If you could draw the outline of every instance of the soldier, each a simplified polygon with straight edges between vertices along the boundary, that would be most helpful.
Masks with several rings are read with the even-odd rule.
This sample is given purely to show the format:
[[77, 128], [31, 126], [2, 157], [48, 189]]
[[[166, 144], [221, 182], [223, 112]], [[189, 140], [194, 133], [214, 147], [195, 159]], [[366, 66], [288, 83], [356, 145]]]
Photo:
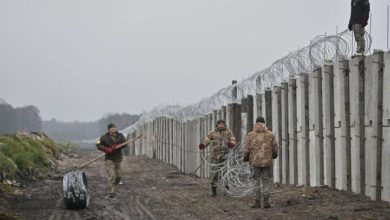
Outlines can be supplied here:
[[[235, 148], [236, 141], [232, 131], [228, 129], [224, 120], [218, 120], [217, 123], [216, 128], [211, 131], [203, 141], [199, 145], [199, 149], [204, 150], [211, 142], [211, 163], [215, 164], [219, 164], [223, 163], [226, 159], [227, 154], [229, 153], [229, 149]], [[212, 177], [211, 180], [211, 195], [209, 196], [216, 197], [216, 191], [218, 180], [220, 174], [217, 170], [221, 167], [213, 166], [211, 172]], [[228, 190], [228, 185], [224, 187]]]
[[369, 0], [351, 0], [351, 13], [350, 20], [348, 26], [349, 30], [354, 32], [355, 40], [357, 44], [356, 54], [354, 55], [364, 55], [365, 51], [365, 41], [364, 37], [365, 31], [365, 27], [368, 23], [370, 9], [370, 5]]
[[109, 196], [111, 198], [115, 197], [115, 186], [119, 184], [121, 179], [121, 171], [122, 153], [121, 149], [114, 150], [115, 146], [120, 144], [126, 142], [124, 135], [118, 132], [115, 124], [111, 123], [108, 126], [108, 132], [101, 137], [97, 142], [96, 145], [98, 149], [106, 153], [105, 158], [106, 169], [108, 177], [108, 185], [110, 193]]
[[273, 159], [276, 159], [278, 155], [278, 144], [276, 139], [273, 133], [267, 129], [265, 125], [265, 121], [263, 117], [259, 116], [256, 120], [256, 124], [254, 126], [253, 131], [248, 134], [245, 140], [244, 147], [244, 162], [250, 161], [249, 162], [253, 169], [253, 177], [256, 181], [257, 188], [256, 191], [256, 198], [255, 203], [251, 208], [270, 208], [269, 199], [269, 189], [272, 182], [272, 165]]

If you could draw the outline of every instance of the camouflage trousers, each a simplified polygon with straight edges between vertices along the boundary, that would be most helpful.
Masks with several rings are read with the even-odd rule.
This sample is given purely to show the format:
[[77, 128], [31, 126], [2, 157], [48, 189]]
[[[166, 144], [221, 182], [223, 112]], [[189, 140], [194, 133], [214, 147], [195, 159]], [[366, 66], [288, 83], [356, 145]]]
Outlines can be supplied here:
[[253, 167], [252, 175], [256, 182], [256, 200], [263, 201], [264, 201], [264, 198], [268, 198], [269, 197], [270, 187], [272, 183], [272, 167]]
[[355, 38], [356, 44], [357, 42], [357, 47], [356, 52], [359, 53], [365, 53], [365, 41], [364, 37], [365, 33], [365, 29], [364, 29], [363, 25], [359, 24], [354, 24], [353, 26], [353, 30]]
[[[211, 178], [211, 186], [213, 187], [217, 187], [219, 176], [221, 175], [220, 170], [222, 166], [223, 165], [219, 165], [217, 166], [213, 166], [212, 165], [210, 174]], [[214, 159], [210, 161], [213, 164], [220, 164], [226, 161], [225, 160], [225, 159], [221, 157], [220, 159], [216, 160]]]
[[115, 186], [120, 182], [121, 176], [121, 164], [122, 160], [121, 159], [119, 160], [107, 160], [105, 161], [107, 174], [108, 180], [108, 186], [110, 193], [114, 193], [115, 191]]

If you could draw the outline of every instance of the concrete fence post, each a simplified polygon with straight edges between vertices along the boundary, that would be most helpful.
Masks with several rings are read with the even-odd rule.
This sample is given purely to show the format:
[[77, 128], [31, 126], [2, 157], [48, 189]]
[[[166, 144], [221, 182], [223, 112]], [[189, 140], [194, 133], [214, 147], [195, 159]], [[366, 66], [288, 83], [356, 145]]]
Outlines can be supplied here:
[[297, 146], [298, 142], [297, 133], [297, 92], [296, 79], [289, 79], [288, 86], [288, 107], [289, 105], [288, 111], [289, 141], [289, 175], [290, 173], [289, 179], [289, 183], [292, 184], [297, 185], [298, 183], [298, 171]]
[[197, 162], [196, 158], [197, 156], [194, 150], [195, 143], [194, 138], [194, 136], [196, 124], [194, 121], [187, 121], [186, 125], [185, 140], [185, 150], [186, 154], [185, 159], [185, 173], [189, 174], [194, 172], [196, 168], [196, 162]]
[[349, 84], [350, 82], [349, 77], [350, 73], [348, 60], [342, 58], [334, 67], [334, 105], [335, 109], [334, 122], [335, 148], [335, 188], [342, 190], [348, 190], [350, 184], [351, 174], [351, 143], [350, 120], [350, 107]]
[[241, 139], [241, 106], [236, 103], [231, 103], [233, 104], [229, 104], [227, 109], [228, 125], [229, 129], [231, 129], [233, 133], [236, 138], [236, 139], [238, 143]]
[[[274, 86], [272, 93], [272, 113], [273, 111], [272, 120], [272, 130], [274, 134], [278, 141], [279, 145], [280, 146], [282, 142], [282, 127], [281, 120], [282, 116], [281, 111], [281, 87], [279, 86]], [[283, 152], [280, 148], [279, 150], [279, 154], [278, 158], [274, 160], [273, 169], [273, 174], [274, 182], [281, 182], [282, 180], [282, 164]]]
[[158, 120], [157, 138], [158, 154], [158, 159], [161, 160], [162, 160], [162, 144], [161, 140], [162, 132], [162, 117], [159, 117]]
[[[130, 145], [129, 143], [127, 147], [123, 149], [123, 154], [127, 156], [131, 155], [130, 154], [130, 152], [131, 146], [130, 148], [131, 143]], [[126, 139], [129, 140], [131, 139], [131, 134], [128, 133], [126, 136]]]
[[[211, 124], [212, 118], [209, 116], [211, 115], [206, 115], [206, 120], [204, 137], [206, 137], [211, 130], [212, 128], [212, 122]], [[206, 179], [207, 178], [208, 178], [210, 174], [210, 167], [207, 165], [205, 168]], [[210, 147], [207, 147], [205, 150], [205, 154], [208, 155], [210, 151]]]
[[382, 189], [381, 198], [385, 201], [390, 202], [390, 85], [390, 69], [390, 53], [386, 52], [384, 55], [384, 68], [383, 85], [387, 85], [383, 87], [383, 140], [384, 138], [382, 153], [382, 171], [381, 169], [382, 177]]
[[282, 155], [281, 160], [282, 158], [282, 181], [280, 181], [284, 184], [288, 184], [290, 182], [289, 179], [289, 162], [289, 122], [289, 118], [288, 91], [288, 83], [286, 82], [282, 82], [281, 85], [281, 128], [282, 134], [281, 132], [282, 140], [281, 147]]
[[244, 140], [246, 135], [248, 132], [248, 127], [249, 123], [248, 116], [248, 99], [246, 98], [242, 98], [244, 99], [241, 99], [241, 121], [242, 127], [241, 125], [240, 139], [243, 140]]
[[310, 179], [311, 186], [318, 186], [323, 185], [323, 179], [324, 175], [323, 170], [323, 128], [322, 95], [322, 69], [318, 69], [309, 74], [309, 103], [312, 108], [309, 112], [310, 130], [309, 129], [310, 141]]
[[364, 121], [366, 138], [365, 139], [365, 154], [366, 172], [365, 179], [366, 195], [370, 197], [373, 200], [381, 200], [382, 185], [381, 187], [382, 179], [381, 171], [382, 169], [382, 136], [383, 100], [383, 51], [374, 50], [374, 54], [366, 58], [364, 81], [365, 85], [364, 88]]
[[212, 123], [214, 127], [216, 126], [218, 119], [218, 112], [219, 111], [215, 110], [211, 113], [212, 115]]
[[[350, 116], [351, 138], [351, 178], [352, 190], [357, 193], [365, 194], [365, 149], [364, 145], [365, 139], [364, 116], [363, 117], [364, 111], [364, 64], [365, 56], [357, 56], [352, 59], [349, 64], [350, 72], [349, 78], [350, 82], [349, 88], [350, 102]], [[347, 188], [350, 189], [348, 180]]]
[[174, 164], [174, 122], [173, 118], [171, 118], [169, 119], [170, 123], [170, 137], [169, 135], [170, 141], [169, 139], [170, 147], [170, 163], [173, 164]]
[[189, 122], [186, 122], [182, 123], [182, 130], [181, 128], [182, 134], [182, 140], [181, 157], [181, 171], [184, 172], [186, 171], [187, 157], [187, 152], [186, 154], [187, 146], [186, 141], [187, 135], [186, 137], [187, 127], [187, 123]]
[[272, 121], [273, 123], [272, 114], [272, 90], [268, 88], [267, 88], [264, 93], [264, 98], [262, 103], [264, 104], [264, 107], [262, 108], [263, 112], [263, 116], [265, 119], [267, 127], [271, 130], [273, 130]]
[[219, 120], [223, 119], [222, 116], [222, 110], [220, 109], [221, 110], [217, 110], [217, 120]]
[[334, 69], [333, 65], [324, 65], [322, 74], [323, 102], [323, 114], [324, 136], [324, 184], [329, 186], [334, 189], [335, 185], [335, 145], [334, 122], [334, 117], [335, 112], [334, 105], [334, 75], [333, 71]]
[[301, 74], [299, 77], [299, 82], [297, 86], [297, 102], [298, 110], [297, 114], [300, 120], [298, 120], [299, 124], [298, 151], [298, 184], [310, 186], [310, 170], [309, 147], [309, 103], [309, 91], [308, 74]]
[[[206, 119], [204, 117], [200, 117], [202, 118], [199, 118], [199, 132], [197, 141], [196, 145], [197, 144], [201, 143], [203, 139], [205, 136], [205, 123]], [[199, 175], [201, 178], [205, 178], [205, 162], [202, 157], [202, 151], [199, 151], [199, 164], [202, 166], [199, 169]]]
[[184, 170], [182, 168], [182, 162], [183, 158], [182, 157], [183, 141], [182, 142], [183, 136], [182, 138], [183, 125], [182, 127], [183, 123], [182, 122], [178, 121], [178, 131], [177, 136], [178, 134], [178, 139], [177, 158], [177, 166], [180, 171]]
[[263, 93], [257, 93], [256, 96], [256, 104], [255, 106], [256, 118], [260, 116], [261, 116], [265, 118], [265, 115], [263, 113], [263, 97], [261, 97], [265, 94]]
[[222, 119], [226, 121], [227, 121], [227, 107], [226, 106], [222, 106], [221, 109]]
[[162, 129], [161, 138], [162, 154], [162, 161], [167, 162], [167, 157], [166, 150], [167, 152], [166, 143], [167, 133], [166, 135], [167, 127], [166, 118], [164, 117], [162, 117]]
[[153, 159], [157, 159], [157, 147], [156, 143], [157, 135], [157, 119], [154, 119], [152, 123], [152, 134], [153, 138], [152, 136], [153, 153]]

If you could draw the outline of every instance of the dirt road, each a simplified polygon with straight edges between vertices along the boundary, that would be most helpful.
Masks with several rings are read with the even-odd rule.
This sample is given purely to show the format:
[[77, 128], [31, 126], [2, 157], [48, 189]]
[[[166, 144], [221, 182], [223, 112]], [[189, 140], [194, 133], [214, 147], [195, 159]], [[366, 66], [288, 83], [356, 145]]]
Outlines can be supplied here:
[[[326, 188], [312, 188], [277, 185], [272, 188], [271, 202], [272, 208], [264, 210], [258, 209], [253, 209], [249, 207], [253, 202], [253, 197], [239, 198], [224, 197], [220, 192], [216, 198], [209, 198], [209, 181], [179, 173], [174, 166], [141, 156], [125, 158], [122, 166], [124, 171], [123, 180], [124, 184], [119, 186], [117, 196], [113, 199], [108, 198], [106, 183], [106, 177], [103, 159], [84, 169], [86, 173], [91, 194], [91, 200], [90, 205], [87, 209], [75, 211], [65, 209], [62, 198], [62, 179], [60, 175], [55, 178], [35, 182], [22, 189], [23, 194], [15, 198], [11, 203], [12, 210], [19, 217], [23, 219], [47, 219], [51, 220], [64, 219], [88, 220], [99, 219], [216, 219], [350, 219], [390, 219], [390, 208], [388, 203], [371, 201], [366, 197]], [[64, 172], [71, 166], [93, 157], [98, 152], [90, 151], [81, 153], [79, 158], [70, 158], [59, 161], [59, 168]]]

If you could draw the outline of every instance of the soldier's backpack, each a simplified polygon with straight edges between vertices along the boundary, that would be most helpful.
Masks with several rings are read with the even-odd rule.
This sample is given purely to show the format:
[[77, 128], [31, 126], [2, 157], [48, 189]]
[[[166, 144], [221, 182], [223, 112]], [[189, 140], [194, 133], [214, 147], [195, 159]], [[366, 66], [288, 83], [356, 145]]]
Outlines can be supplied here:
[[68, 209], [83, 209], [87, 207], [88, 207], [90, 198], [89, 194], [87, 181], [86, 174], [82, 171], [76, 170], [78, 171], [73, 171], [66, 173], [63, 179], [63, 192], [64, 200], [65, 204]]

